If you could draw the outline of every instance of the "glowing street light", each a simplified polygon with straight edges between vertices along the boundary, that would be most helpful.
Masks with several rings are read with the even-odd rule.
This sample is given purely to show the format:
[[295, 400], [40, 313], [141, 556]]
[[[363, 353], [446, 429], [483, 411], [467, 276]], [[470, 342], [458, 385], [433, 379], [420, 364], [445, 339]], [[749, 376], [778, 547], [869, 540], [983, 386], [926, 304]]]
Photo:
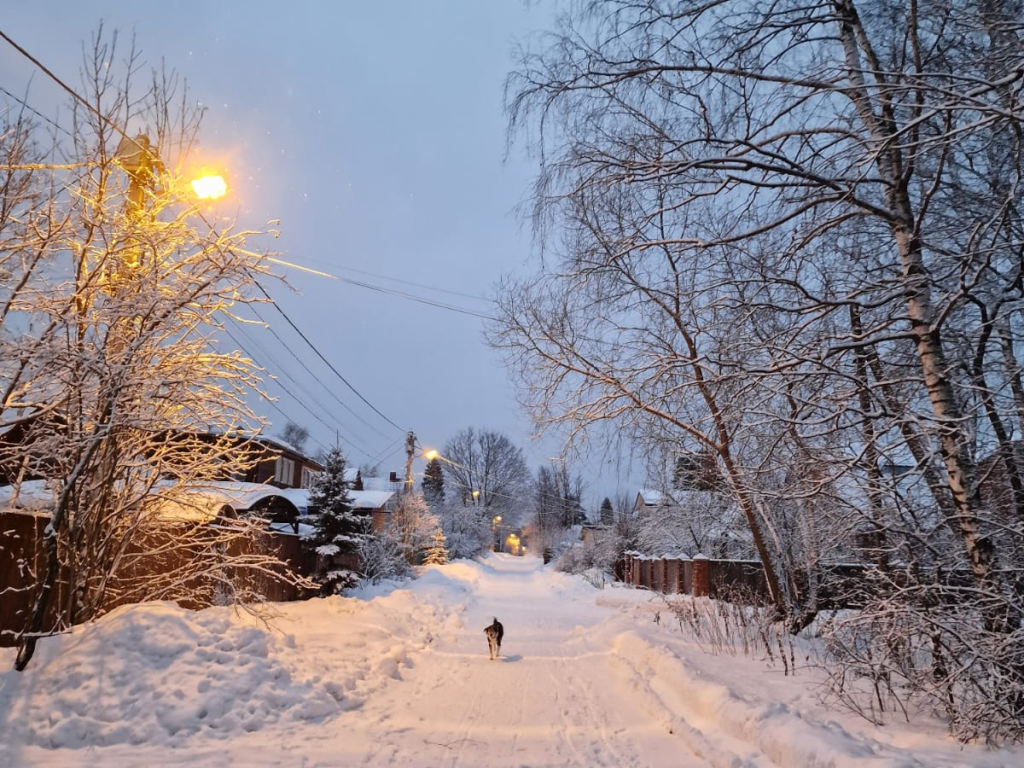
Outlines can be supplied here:
[[212, 199], [218, 199], [225, 196], [227, 192], [227, 186], [223, 177], [219, 175], [205, 175], [191, 181], [191, 185], [195, 193], [197, 198], [205, 200]]
[[422, 455], [428, 460], [432, 460], [438, 458], [439, 454], [437, 450], [432, 449], [427, 451]]

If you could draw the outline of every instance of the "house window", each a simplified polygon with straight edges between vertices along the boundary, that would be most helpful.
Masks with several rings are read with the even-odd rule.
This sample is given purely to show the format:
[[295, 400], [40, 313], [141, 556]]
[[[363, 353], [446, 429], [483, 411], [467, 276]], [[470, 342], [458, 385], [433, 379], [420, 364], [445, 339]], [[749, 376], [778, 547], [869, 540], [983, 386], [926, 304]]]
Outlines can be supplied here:
[[295, 461], [284, 457], [280, 457], [276, 459], [274, 480], [279, 483], [287, 487], [294, 487], [295, 465]]
[[310, 490], [315, 479], [320, 473], [312, 470], [307, 467], [303, 467], [301, 473], [301, 488]]

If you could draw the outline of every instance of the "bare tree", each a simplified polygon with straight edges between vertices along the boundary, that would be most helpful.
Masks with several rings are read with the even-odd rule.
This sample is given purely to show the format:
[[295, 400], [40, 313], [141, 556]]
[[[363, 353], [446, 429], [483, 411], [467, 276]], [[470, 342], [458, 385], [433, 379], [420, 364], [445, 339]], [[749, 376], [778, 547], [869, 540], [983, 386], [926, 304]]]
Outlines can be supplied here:
[[462, 500], [464, 504], [476, 506], [496, 514], [518, 515], [529, 488], [531, 477], [521, 449], [503, 434], [489, 430], [476, 430], [471, 427], [460, 431], [446, 443], [444, 450], [446, 482], [446, 493]]
[[[8, 162], [0, 228], [0, 373], [0, 429], [4, 436], [0, 465], [16, 468], [16, 481], [44, 480], [53, 492], [43, 572], [37, 574], [33, 610], [21, 636], [16, 668], [27, 666], [47, 615], [56, 614], [58, 627], [95, 617], [109, 605], [128, 600], [199, 597], [210, 583], [232, 599], [246, 596], [233, 587], [245, 573], [261, 572], [282, 577], [281, 564], [244, 544], [264, 526], [260, 520], [211, 521], [218, 516], [199, 489], [244, 469], [253, 458], [239, 440], [261, 428], [246, 400], [259, 381], [253, 362], [218, 342], [219, 325], [235, 304], [250, 301], [248, 288], [266, 268], [245, 242], [254, 233], [212, 227], [188, 199], [182, 171], [193, 147], [200, 117], [173, 73], [157, 71], [146, 81], [137, 52], [129, 49], [123, 70], [115, 66], [116, 37], [99, 33], [83, 59], [83, 84], [89, 108], [73, 104], [71, 139], [34, 154], [30, 139], [42, 133], [23, 122], [9, 127], [0, 144]], [[63, 604], [54, 604], [58, 577], [70, 584]], [[140, 563], [164, 563], [164, 568], [139, 569]]]
[[308, 440], [310, 436], [309, 431], [304, 427], [288, 420], [281, 432], [281, 438], [284, 442], [293, 447], [300, 452], [304, 451], [305, 444]]
[[[867, 648], [886, 673], [899, 671], [948, 710], [959, 736], [1020, 737], [1024, 718], [1024, 647], [1020, 639], [1022, 602], [1016, 576], [1024, 559], [1024, 484], [1014, 442], [1024, 432], [1019, 405], [1022, 289], [1020, 170], [1022, 161], [1020, 9], [1014, 4], [982, 0], [859, 3], [849, 0], [753, 4], [739, 0], [696, 4], [664, 0], [577, 4], [538, 54], [527, 53], [509, 82], [511, 130], [536, 125], [541, 168], [535, 194], [535, 222], [551, 256], [538, 276], [505, 284], [493, 339], [522, 375], [537, 423], [573, 435], [608, 420], [658, 450], [710, 454], [746, 522], [778, 611], [799, 629], [817, 612], [816, 580], [824, 552], [850, 550], [867, 534], [880, 580], [876, 617], [889, 616], [897, 594], [902, 644], [888, 632], [854, 629], [846, 649]], [[933, 662], [926, 673], [909, 669], [900, 649], [917, 649], [924, 637]], [[981, 480], [986, 479], [1000, 504], [985, 502]], [[891, 574], [892, 561], [908, 564], [898, 579]], [[969, 578], [960, 586], [948, 574], [962, 570]]]

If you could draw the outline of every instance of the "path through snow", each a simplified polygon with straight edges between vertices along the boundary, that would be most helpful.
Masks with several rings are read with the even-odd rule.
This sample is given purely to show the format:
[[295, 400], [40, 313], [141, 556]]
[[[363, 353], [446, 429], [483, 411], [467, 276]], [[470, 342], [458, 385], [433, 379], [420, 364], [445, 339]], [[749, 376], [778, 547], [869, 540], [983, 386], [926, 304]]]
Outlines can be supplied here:
[[[637, 766], [752, 768], [946, 766], [1018, 766], [1024, 764], [1024, 750], [959, 749], [935, 725], [879, 729], [857, 719], [823, 710], [814, 698], [812, 669], [792, 679], [754, 659], [711, 656], [684, 639], [676, 628], [652, 620], [663, 607], [650, 593], [623, 588], [597, 590], [576, 578], [556, 573], [535, 559], [493, 555], [482, 561], [427, 568], [417, 581], [369, 589], [353, 598], [331, 598], [279, 606], [272, 629], [223, 608], [192, 613], [164, 603], [119, 610], [93, 625], [43, 642], [31, 669], [22, 675], [9, 671], [14, 652], [0, 651], [0, 766], [388, 766]], [[500, 661], [489, 661], [483, 629], [496, 615], [507, 629]]]

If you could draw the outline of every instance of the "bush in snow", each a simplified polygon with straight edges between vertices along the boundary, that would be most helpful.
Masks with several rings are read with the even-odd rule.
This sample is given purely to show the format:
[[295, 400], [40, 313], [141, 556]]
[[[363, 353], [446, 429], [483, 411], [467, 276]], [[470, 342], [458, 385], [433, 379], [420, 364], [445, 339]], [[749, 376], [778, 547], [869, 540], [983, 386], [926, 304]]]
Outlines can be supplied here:
[[329, 451], [324, 460], [324, 470], [317, 477], [310, 491], [309, 502], [313, 516], [313, 532], [304, 540], [318, 555], [319, 568], [316, 580], [320, 584], [322, 594], [334, 594], [355, 584], [361, 547], [367, 536], [367, 520], [353, 513], [347, 486], [344, 479], [346, 460], [340, 449], [336, 447]]
[[440, 524], [437, 516], [430, 509], [422, 495], [414, 491], [400, 494], [388, 517], [387, 528], [388, 534], [399, 543], [406, 560], [410, 564], [416, 564], [433, 542], [435, 532]]
[[491, 519], [487, 515], [486, 509], [475, 505], [461, 503], [456, 500], [448, 503], [442, 508], [440, 516], [443, 534], [446, 538], [449, 557], [453, 559], [472, 558], [490, 548], [492, 539]]
[[410, 575], [411, 570], [406, 558], [406, 551], [401, 541], [386, 530], [383, 534], [368, 536], [361, 541], [359, 550], [363, 580], [371, 584], [390, 578], [402, 578]]

